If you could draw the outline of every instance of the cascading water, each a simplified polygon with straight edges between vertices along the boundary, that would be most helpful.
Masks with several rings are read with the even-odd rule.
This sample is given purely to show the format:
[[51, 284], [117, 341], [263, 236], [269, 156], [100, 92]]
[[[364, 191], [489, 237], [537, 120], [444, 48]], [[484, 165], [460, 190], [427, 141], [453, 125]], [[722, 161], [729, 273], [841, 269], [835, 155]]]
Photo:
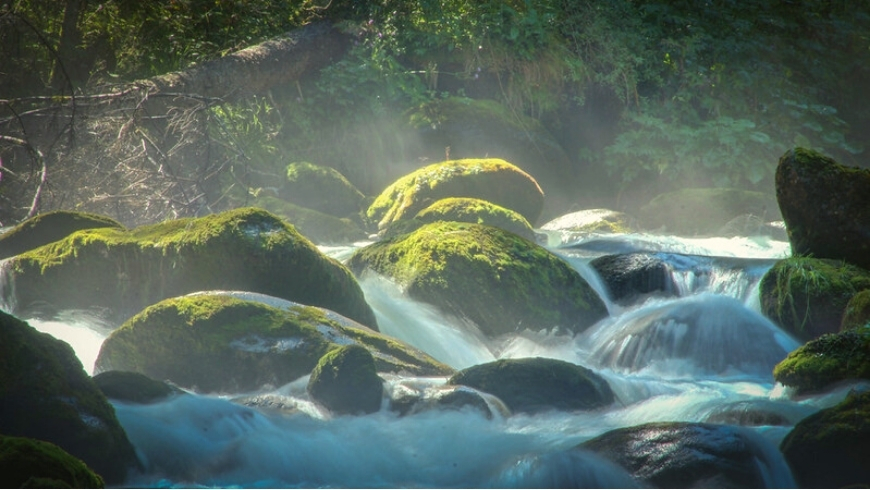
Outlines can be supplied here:
[[[384, 333], [403, 340], [457, 369], [501, 358], [550, 357], [583, 365], [601, 374], [611, 386], [618, 400], [607, 408], [585, 412], [550, 412], [487, 418], [477, 410], [430, 410], [403, 416], [385, 409], [367, 416], [333, 418], [317, 409], [306, 396], [305, 378], [268, 392], [211, 396], [181, 394], [147, 406], [115, 402], [116, 413], [145, 466], [129, 483], [133, 486], [354, 487], [627, 487], [638, 486], [623, 469], [575, 446], [610, 430], [661, 421], [705, 422], [748, 425], [759, 466], [764, 468], [769, 487], [794, 485], [776, 446], [796, 421], [822, 407], [836, 403], [845, 393], [798, 401], [777, 396], [770, 369], [798, 344], [757, 312], [757, 282], [777, 258], [788, 255], [788, 244], [757, 239], [717, 239], [695, 240], [645, 235], [614, 235], [549, 246], [577, 269], [607, 302], [610, 316], [581, 334], [571, 336], [525, 331], [501, 339], [486, 339], [466, 320], [443, 316], [432, 307], [406, 297], [393, 283], [372, 275], [361, 278], [360, 283]], [[645, 298], [637, 305], [614, 305], [588, 261], [604, 254], [637, 252], [654, 253], [668, 264], [676, 287], [671, 296]], [[26, 318], [35, 327], [69, 341], [89, 372], [101, 343], [115, 325], [107, 325], [93, 312], [61, 312], [50, 319]], [[445, 379], [386, 378], [389, 389], [426, 389], [442, 385]], [[244, 405], [251, 396], [279, 400], [282, 409]], [[323, 251], [345, 258], [352, 248], [338, 246]], [[8, 286], [2, 285], [9, 307]]]

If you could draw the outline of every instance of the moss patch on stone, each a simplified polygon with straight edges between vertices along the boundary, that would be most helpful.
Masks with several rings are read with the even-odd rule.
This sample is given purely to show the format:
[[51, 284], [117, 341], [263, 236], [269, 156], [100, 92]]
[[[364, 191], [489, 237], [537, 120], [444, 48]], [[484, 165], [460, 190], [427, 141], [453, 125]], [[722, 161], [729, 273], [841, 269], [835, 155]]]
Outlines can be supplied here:
[[322, 405], [336, 415], [350, 415], [374, 413], [380, 409], [383, 393], [383, 381], [377, 374], [374, 358], [367, 349], [356, 343], [336, 348], [321, 357], [311, 374], [307, 390], [314, 401]]
[[244, 300], [225, 295], [202, 294], [165, 300], [142, 311], [113, 332], [104, 342], [96, 363], [96, 372], [119, 370], [138, 372], [159, 380], [169, 380], [180, 386], [200, 392], [240, 392], [256, 390], [266, 386], [278, 387], [310, 373], [322, 356], [338, 345], [357, 343], [373, 351], [380, 371], [405, 372], [417, 375], [441, 375], [452, 370], [419, 351], [364, 327], [356, 328], [346, 326], [328, 317], [321, 308], [302, 306], [280, 309], [255, 301]]
[[638, 216], [643, 227], [649, 229], [658, 229], [663, 227], [669, 233], [689, 236], [714, 234], [736, 217], [749, 214], [762, 217], [764, 221], [773, 221], [779, 218], [779, 209], [775, 196], [758, 192], [724, 188], [687, 188], [657, 196], [639, 210]]
[[354, 216], [358, 218], [363, 209], [364, 195], [338, 171], [332, 168], [313, 164], [308, 162], [295, 162], [288, 165], [286, 169], [287, 180], [279, 191], [280, 197], [299, 206], [315, 210], [328, 215], [343, 218]]
[[450, 221], [476, 223], [493, 226], [518, 235], [531, 241], [535, 240], [534, 230], [528, 221], [523, 216], [516, 212], [481, 199], [460, 197], [440, 199], [418, 213], [415, 218], [423, 223], [431, 223], [437, 221]]
[[76, 231], [95, 228], [124, 228], [119, 222], [107, 217], [88, 213], [59, 210], [38, 215], [21, 223], [0, 236], [0, 259], [5, 259], [62, 239]]
[[253, 205], [267, 210], [282, 218], [292, 225], [303, 235], [314, 243], [323, 244], [345, 244], [367, 239], [368, 235], [361, 227], [348, 218], [341, 218], [312, 209], [306, 208], [278, 198], [269, 196], [263, 196], [255, 199]]
[[101, 477], [95, 473], [83, 462], [52, 443], [23, 437], [11, 437], [0, 435], [0, 485], [4, 488], [104, 488], [104, 483]]
[[376, 329], [376, 319], [353, 275], [339, 262], [324, 255], [293, 227], [267, 211], [255, 208], [241, 208], [201, 218], [175, 220], [128, 230], [109, 228], [79, 231], [62, 240], [13, 257], [10, 269], [18, 304], [22, 307], [39, 300], [61, 308], [107, 307], [121, 321], [163, 299], [197, 291], [217, 289], [253, 291], [330, 309]]
[[773, 374], [776, 381], [796, 389], [798, 394], [810, 393], [820, 391], [840, 381], [855, 379], [870, 379], [870, 328], [863, 328], [823, 335], [809, 342], [792, 352], [774, 368]]
[[850, 300], [846, 306], [841, 325], [841, 330], [865, 327], [870, 327], [870, 289], [856, 293]]
[[844, 312], [849, 301], [857, 292], [870, 288], [870, 271], [840, 261], [802, 257], [791, 257], [777, 262], [763, 277], [760, 286], [761, 303], [762, 313], [800, 340], [807, 341], [826, 333], [831, 333], [839, 331]]
[[49, 335], [37, 331], [26, 323], [4, 312], [0, 312], [0, 433], [11, 436], [27, 437], [52, 442], [83, 461], [101, 475], [109, 485], [118, 485], [124, 481], [128, 468], [139, 465], [134, 451], [115, 415], [114, 409], [86, 373], [71, 347]]
[[580, 332], [607, 315], [606, 306], [582, 277], [564, 261], [540, 246], [511, 233], [486, 225], [452, 222], [437, 222], [425, 225], [412, 233], [376, 243], [360, 249], [350, 259], [347, 265], [359, 275], [367, 269], [394, 279], [411, 297], [437, 306], [445, 312], [470, 319], [487, 335], [496, 336], [524, 329], [537, 330], [558, 328], [571, 332]]
[[411, 218], [437, 200], [450, 197], [474, 197], [515, 211], [534, 224], [543, 209], [544, 195], [537, 183], [531, 176], [512, 164], [500, 159], [479, 159], [451, 160], [426, 166], [399, 179], [382, 192], [367, 210], [367, 217], [377, 223], [380, 230], [395, 221]]

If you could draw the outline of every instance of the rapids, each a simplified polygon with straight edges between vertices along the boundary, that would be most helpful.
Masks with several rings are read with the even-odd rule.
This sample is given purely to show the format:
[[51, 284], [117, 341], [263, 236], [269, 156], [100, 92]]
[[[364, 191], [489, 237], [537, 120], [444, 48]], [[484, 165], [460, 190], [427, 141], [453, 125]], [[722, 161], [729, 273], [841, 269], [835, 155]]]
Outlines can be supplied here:
[[[613, 487], [637, 487], [625, 471], [591, 453], [569, 449], [612, 429], [659, 421], [674, 421], [734, 423], [733, 416], [755, 407], [777, 415], [785, 424], [746, 427], [757, 445], [758, 464], [765, 469], [769, 488], [795, 485], [777, 446], [796, 421], [843, 398], [847, 388], [815, 398], [793, 399], [773, 382], [771, 368], [799, 344], [758, 313], [757, 284], [777, 259], [791, 254], [788, 244], [763, 237], [693, 239], [637, 234], [578, 238], [549, 232], [547, 247], [570, 263], [603, 297], [611, 315], [583, 333], [572, 337], [544, 331], [524, 331], [495, 341], [484, 338], [466, 319], [446, 317], [431, 307], [405, 297], [397, 286], [372, 274], [359, 279], [383, 332], [424, 350], [437, 359], [458, 369], [500, 358], [543, 356], [574, 362], [597, 371], [609, 381], [618, 401], [606, 409], [579, 413], [553, 412], [533, 415], [495, 416], [490, 421], [477, 411], [429, 411], [402, 417], [385, 410], [366, 416], [331, 418], [306, 399], [306, 377], [267, 393], [235, 393], [218, 396], [184, 395], [150, 405], [114, 404], [118, 416], [146, 469], [128, 482], [133, 487]], [[673, 297], [646, 298], [630, 306], [613, 304], [589, 262], [602, 254], [653, 251], [669, 263], [677, 289]], [[67, 311], [52, 315], [35, 313], [23, 316], [32, 326], [70, 343], [90, 374], [101, 343], [113, 329], [94, 311]], [[387, 390], [418, 389], [441, 384], [446, 380], [386, 377]], [[290, 410], [258, 409], [238, 401], [264, 395], [283, 402]], [[326, 254], [343, 259], [363, 243], [345, 247], [321, 247]], [[9, 303], [11, 285], [1, 285], [0, 291]]]

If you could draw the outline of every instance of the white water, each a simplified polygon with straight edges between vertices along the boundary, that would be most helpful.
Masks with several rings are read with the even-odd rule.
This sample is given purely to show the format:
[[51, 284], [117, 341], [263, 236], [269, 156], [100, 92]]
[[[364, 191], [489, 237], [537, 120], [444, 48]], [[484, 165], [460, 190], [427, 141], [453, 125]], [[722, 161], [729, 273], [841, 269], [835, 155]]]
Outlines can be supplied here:
[[[679, 296], [653, 299], [627, 307], [608, 304], [611, 316], [575, 338], [528, 331], [504, 339], [486, 340], [464, 320], [444, 317], [430, 306], [406, 298], [394, 284], [374, 276], [361, 278], [361, 285], [378, 318], [381, 331], [410, 343], [457, 369], [499, 358], [542, 356], [570, 361], [596, 370], [608, 380], [619, 401], [603, 410], [579, 413], [556, 412], [485, 419], [478, 411], [427, 411], [402, 418], [386, 410], [366, 416], [329, 418], [307, 400], [304, 378], [266, 394], [300, 410], [288, 413], [250, 408], [225, 398], [187, 394], [146, 406], [115, 403], [116, 412], [147, 469], [132, 479], [130, 486], [353, 487], [636, 487], [624, 471], [587, 452], [571, 450], [577, 444], [616, 428], [657, 421], [705, 421], [730, 407], [759, 407], [788, 421], [786, 425], [745, 429], [756, 435], [760, 464], [768, 473], [767, 487], [794, 485], [776, 446], [794, 422], [819, 409], [836, 403], [845, 396], [845, 389], [816, 399], [792, 400], [773, 384], [770, 367], [798, 344], [757, 313], [757, 282], [774, 260], [788, 254], [787, 244], [759, 239], [721, 239], [693, 240], [635, 235], [603, 238], [586, 247], [554, 248], [602, 293], [605, 289], [587, 263], [593, 258], [613, 251], [650, 250], [670, 255]], [[90, 373], [100, 345], [111, 328], [88, 312], [65, 312], [52, 320], [28, 319], [33, 326], [69, 342]], [[438, 386], [444, 379], [389, 379], [390, 385]], [[762, 261], [732, 263], [711, 257], [751, 257]], [[325, 251], [346, 258], [349, 247], [336, 247]], [[681, 257], [701, 253], [705, 257]]]

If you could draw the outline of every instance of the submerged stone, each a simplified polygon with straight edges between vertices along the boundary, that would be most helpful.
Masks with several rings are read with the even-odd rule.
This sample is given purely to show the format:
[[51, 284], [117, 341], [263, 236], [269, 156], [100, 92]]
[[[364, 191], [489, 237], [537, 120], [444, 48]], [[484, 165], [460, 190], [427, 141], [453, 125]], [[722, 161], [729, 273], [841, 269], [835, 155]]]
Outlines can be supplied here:
[[374, 358], [366, 348], [356, 344], [351, 344], [336, 348], [321, 357], [311, 374], [307, 390], [312, 399], [336, 415], [353, 415], [374, 413], [380, 409], [383, 393], [383, 381], [377, 374]]
[[114, 313], [115, 320], [123, 321], [147, 306], [166, 298], [206, 289], [235, 289], [259, 292], [333, 310], [373, 328], [377, 328], [376, 319], [353, 275], [339, 262], [324, 255], [310, 242], [284, 221], [260, 208], [242, 208], [201, 218], [173, 220], [128, 231], [111, 228], [78, 231], [62, 240], [16, 256], [8, 266], [9, 279], [21, 309], [38, 302], [47, 302], [59, 309], [102, 307]]
[[96, 362], [95, 371], [99, 373], [112, 370], [134, 371], [158, 380], [168, 380], [179, 386], [199, 392], [239, 393], [268, 387], [277, 388], [311, 372], [323, 355], [340, 345], [358, 344], [372, 351], [378, 371], [426, 375], [445, 375], [453, 370], [411, 347], [327, 310], [299, 304], [272, 306], [256, 300], [243, 299], [229, 294], [199, 294], [165, 300], [142, 311], [113, 332], [104, 342]]
[[392, 222], [411, 218], [437, 200], [450, 197], [461, 197], [478, 198], [517, 212], [533, 225], [543, 210], [544, 195], [534, 178], [517, 167], [501, 159], [479, 159], [451, 160], [426, 166], [402, 177], [386, 188], [375, 200], [367, 211], [368, 218], [377, 223], [379, 229], [383, 229]]
[[54, 444], [36, 439], [0, 435], [0, 487], [5, 488], [104, 488], [104, 480], [83, 462]]
[[614, 400], [614, 396], [608, 383], [601, 376], [584, 367], [564, 361], [546, 358], [524, 358], [522, 359], [502, 359], [492, 362], [469, 367], [452, 376], [448, 381], [448, 385], [464, 385], [496, 396], [513, 412], [535, 413], [552, 410], [572, 411], [577, 410], [594, 410], [611, 404]]
[[800, 148], [787, 151], [781, 158], [776, 171], [776, 194], [794, 254], [844, 261], [870, 270], [870, 169], [851, 168], [840, 165], [832, 159], [812, 150]]
[[870, 327], [863, 328], [823, 335], [808, 342], [792, 352], [773, 369], [774, 379], [783, 385], [795, 388], [797, 395], [821, 391], [839, 382], [858, 379], [870, 379]]
[[62, 239], [76, 231], [87, 229], [102, 228], [124, 228], [120, 223], [108, 217], [88, 213], [59, 210], [38, 215], [19, 224], [10, 230], [0, 235], [0, 260], [5, 259]]
[[117, 418], [113, 408], [85, 371], [69, 345], [47, 334], [41, 333], [19, 319], [0, 311], [0, 434], [37, 439], [55, 444], [73, 456], [80, 459], [101, 476], [108, 485], [119, 485], [125, 481], [128, 470], [139, 465], [135, 452]]
[[492, 337], [527, 329], [534, 331], [558, 329], [569, 332], [581, 332], [608, 314], [604, 303], [582, 277], [564, 261], [541, 246], [494, 227], [470, 223], [436, 222], [424, 226], [409, 234], [378, 242], [358, 250], [349, 260], [348, 266], [359, 275], [368, 269], [394, 280], [414, 299], [434, 305], [446, 313], [472, 320], [483, 333]]

